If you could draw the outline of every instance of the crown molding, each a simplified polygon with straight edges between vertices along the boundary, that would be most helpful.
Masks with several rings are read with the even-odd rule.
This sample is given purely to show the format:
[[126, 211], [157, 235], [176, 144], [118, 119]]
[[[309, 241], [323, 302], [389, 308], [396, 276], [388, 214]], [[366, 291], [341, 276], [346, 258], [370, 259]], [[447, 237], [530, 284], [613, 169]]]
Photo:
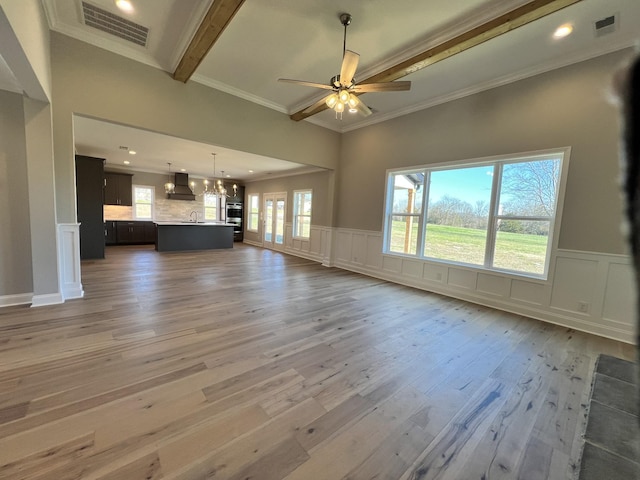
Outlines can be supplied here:
[[276, 103], [228, 85], [224, 83], [208, 78], [198, 74], [194, 74], [190, 79], [191, 80], [214, 89], [218, 90], [243, 99], [260, 105], [277, 111], [281, 113], [288, 114], [288, 109], [285, 107]]
[[509, 84], [528, 78], [575, 64], [617, 51], [635, 46], [636, 40], [630, 37], [623, 40], [605, 45], [586, 53], [577, 53], [571, 56], [518, 71], [493, 80], [477, 84], [461, 90], [429, 99], [423, 102], [367, 119], [352, 125], [340, 129], [340, 133], [345, 133], [413, 113], [478, 93]]

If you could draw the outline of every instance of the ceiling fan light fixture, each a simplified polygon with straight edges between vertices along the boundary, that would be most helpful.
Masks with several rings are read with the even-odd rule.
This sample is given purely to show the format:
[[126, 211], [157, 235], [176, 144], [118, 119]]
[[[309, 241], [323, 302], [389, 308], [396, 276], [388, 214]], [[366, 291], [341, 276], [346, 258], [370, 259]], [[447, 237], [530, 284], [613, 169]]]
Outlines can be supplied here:
[[334, 108], [334, 109], [337, 113], [341, 113], [344, 112], [345, 108], [345, 104], [341, 102], [337, 102]]
[[349, 94], [348, 103], [350, 110], [355, 109], [360, 102], [360, 101], [357, 96], [353, 94]]
[[349, 92], [345, 89], [341, 89], [339, 93], [339, 99], [341, 103], [346, 104], [349, 100], [350, 96]]
[[339, 100], [338, 94], [334, 93], [332, 94], [331, 94], [326, 98], [325, 102], [328, 107], [333, 109], [338, 102]]

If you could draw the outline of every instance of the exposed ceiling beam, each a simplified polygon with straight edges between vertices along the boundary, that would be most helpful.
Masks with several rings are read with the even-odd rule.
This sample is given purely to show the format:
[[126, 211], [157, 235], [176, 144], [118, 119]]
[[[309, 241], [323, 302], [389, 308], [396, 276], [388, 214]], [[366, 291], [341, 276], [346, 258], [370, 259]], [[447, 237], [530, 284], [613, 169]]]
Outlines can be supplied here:
[[173, 75], [174, 79], [186, 83], [193, 74], [199, 65], [225, 29], [229, 24], [245, 0], [214, 0], [212, 4], [181, 59]]
[[[410, 58], [359, 82], [362, 84], [380, 82], [390, 82], [408, 75], [496, 37], [581, 1], [583, 0], [534, 0], [524, 5], [457, 36], [436, 46], [419, 53]], [[317, 102], [314, 109], [308, 107], [290, 115], [291, 120], [300, 121], [329, 108], [322, 102]]]

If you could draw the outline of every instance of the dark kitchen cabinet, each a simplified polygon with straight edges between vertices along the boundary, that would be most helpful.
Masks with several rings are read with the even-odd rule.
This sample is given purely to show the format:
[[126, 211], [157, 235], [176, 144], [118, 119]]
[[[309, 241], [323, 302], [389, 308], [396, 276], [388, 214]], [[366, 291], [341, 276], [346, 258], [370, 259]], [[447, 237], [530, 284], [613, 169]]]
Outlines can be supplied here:
[[105, 245], [113, 245], [117, 243], [116, 226], [116, 221], [105, 221]]
[[154, 244], [156, 239], [155, 223], [148, 221], [106, 221], [104, 233], [107, 246], [108, 245], [146, 244]]
[[145, 233], [144, 222], [134, 222], [118, 221], [116, 227], [117, 242], [120, 244], [145, 243]]
[[156, 225], [152, 222], [143, 222], [144, 224], [144, 237], [145, 243], [151, 243], [155, 244], [156, 240]]
[[105, 180], [104, 189], [104, 205], [117, 205], [132, 206], [132, 175], [112, 172], [105, 172], [104, 175]]
[[228, 188], [228, 193], [230, 196], [227, 200], [227, 202], [232, 203], [244, 203], [244, 195], [245, 187], [243, 186], [238, 186], [238, 187], [235, 194], [232, 188]]
[[77, 220], [80, 225], [80, 259], [99, 259], [104, 258], [105, 237], [104, 233], [103, 208], [104, 159], [79, 155], [75, 156]]

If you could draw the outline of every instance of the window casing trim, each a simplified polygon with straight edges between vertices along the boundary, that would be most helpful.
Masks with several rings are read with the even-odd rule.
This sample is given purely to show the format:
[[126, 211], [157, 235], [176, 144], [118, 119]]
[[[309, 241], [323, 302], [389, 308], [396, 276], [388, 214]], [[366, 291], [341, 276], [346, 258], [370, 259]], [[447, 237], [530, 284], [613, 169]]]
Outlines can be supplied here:
[[[550, 268], [553, 255], [558, 250], [558, 239], [562, 217], [567, 178], [569, 169], [571, 146], [557, 148], [459, 160], [387, 169], [385, 175], [385, 184], [382, 241], [382, 255], [392, 257], [397, 257], [469, 268], [475, 270], [506, 274], [511, 276], [544, 281], [551, 280], [552, 269]], [[428, 215], [427, 188], [423, 188], [421, 214], [412, 214], [392, 211], [394, 174], [403, 173], [425, 173], [424, 185], [428, 185], [429, 173], [441, 170], [462, 169], [468, 167], [481, 167], [484, 166], [499, 166], [499, 173], [494, 172], [489, 210], [489, 221], [487, 227], [487, 236], [484, 265], [480, 265], [430, 257], [426, 257], [420, 253], [424, 251], [424, 233], [426, 229], [423, 224]], [[496, 214], [503, 165], [528, 161], [539, 161], [558, 158], [562, 159], [556, 191], [556, 200], [555, 217], [539, 217], [500, 215]], [[512, 270], [491, 266], [492, 262], [497, 230], [494, 225], [496, 220], [505, 218], [510, 220], [549, 221], [549, 241], [546, 253], [544, 274], [539, 275], [534, 273]], [[419, 224], [416, 254], [390, 251], [390, 232], [389, 223], [394, 214], [405, 217], [412, 216], [419, 217]]]
[[296, 235], [297, 229], [297, 221], [298, 217], [309, 217], [309, 226], [311, 226], [311, 221], [313, 213], [313, 204], [311, 208], [311, 214], [307, 215], [298, 213], [298, 205], [296, 199], [297, 194], [306, 194], [308, 193], [311, 197], [313, 203], [313, 190], [309, 188], [310, 189], [301, 189], [293, 191], [293, 207], [292, 230], [292, 238], [300, 240], [309, 240], [309, 237], [301, 236]]
[[[260, 212], [261, 214], [260, 208], [261, 204], [260, 199], [260, 193], [252, 193], [247, 195], [246, 212], [247, 217], [246, 220], [247, 227], [246, 228], [247, 231], [250, 232], [258, 233], [260, 229]], [[252, 212], [252, 207], [251, 203], [252, 197], [257, 198], [258, 212]], [[257, 229], [251, 229], [251, 220], [253, 215], [257, 215]]]

